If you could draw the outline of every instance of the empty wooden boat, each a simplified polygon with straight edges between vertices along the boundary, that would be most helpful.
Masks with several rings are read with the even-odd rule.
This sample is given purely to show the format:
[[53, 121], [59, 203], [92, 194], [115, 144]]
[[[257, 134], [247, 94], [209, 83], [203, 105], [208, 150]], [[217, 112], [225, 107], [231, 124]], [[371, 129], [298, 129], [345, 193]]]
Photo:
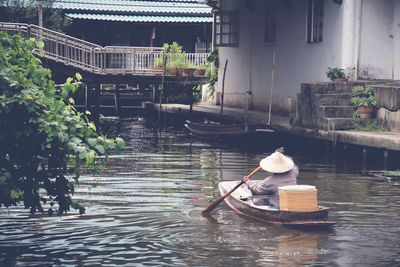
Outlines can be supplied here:
[[242, 136], [261, 131], [266, 132], [273, 132], [273, 130], [267, 129], [258, 129], [254, 126], [247, 126], [243, 124], [223, 124], [212, 122], [205, 122], [203, 123], [186, 120], [186, 122], [184, 125], [189, 131], [195, 134], [208, 137], [229, 137]]

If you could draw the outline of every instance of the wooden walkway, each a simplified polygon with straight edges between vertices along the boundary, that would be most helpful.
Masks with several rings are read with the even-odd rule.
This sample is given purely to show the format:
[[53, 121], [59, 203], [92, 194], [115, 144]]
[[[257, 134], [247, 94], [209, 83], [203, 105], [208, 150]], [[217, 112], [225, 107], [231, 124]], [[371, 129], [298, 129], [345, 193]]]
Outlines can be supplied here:
[[[155, 68], [156, 59], [166, 57], [163, 47], [144, 47], [110, 46], [104, 47], [70, 36], [34, 25], [19, 23], [0, 22], [0, 29], [12, 35], [17, 34], [27, 39], [32, 38], [43, 41], [44, 45], [42, 50], [36, 49], [32, 52], [45, 62], [46, 67], [52, 70], [54, 80], [55, 74], [60, 74], [59, 82], [64, 83], [66, 77], [73, 77], [77, 71], [81, 74], [86, 85], [85, 93], [84, 108], [92, 111], [96, 121], [102, 107], [100, 102], [103, 96], [102, 84], [113, 84], [115, 89], [109, 90], [105, 94], [114, 94], [115, 115], [119, 116], [121, 107], [121, 93], [119, 88], [124, 84], [131, 85], [137, 89], [126, 94], [131, 94], [135, 98], [139, 95], [147, 95], [150, 89], [153, 102], [161, 103], [160, 98], [165, 99], [167, 90], [159, 90], [160, 86], [165, 89], [169, 87], [179, 88], [181, 92], [191, 95], [190, 99], [193, 101], [192, 89], [194, 85], [205, 84], [209, 79], [205, 76], [183, 76], [167, 75], [164, 69], [160, 70]], [[185, 61], [196, 66], [204, 64], [209, 53], [186, 53]], [[136, 102], [131, 108], [135, 108], [141, 105]], [[143, 101], [149, 101], [147, 96]]]
[[[156, 73], [154, 65], [156, 58], [163, 58], [165, 52], [162, 47], [140, 47], [118, 46], [108, 46], [104, 47], [70, 36], [44, 28], [35, 25], [31, 25], [20, 23], [14, 23], [0, 22], [0, 30], [6, 31], [10, 34], [18, 34], [25, 38], [33, 38], [44, 42], [43, 55], [38, 49], [33, 52], [38, 56], [46, 58], [80, 70], [94, 74], [103, 75], [125, 75], [148, 76], [160, 76], [160, 72]], [[186, 57], [185, 61], [196, 66], [204, 64], [209, 53], [186, 53]]]

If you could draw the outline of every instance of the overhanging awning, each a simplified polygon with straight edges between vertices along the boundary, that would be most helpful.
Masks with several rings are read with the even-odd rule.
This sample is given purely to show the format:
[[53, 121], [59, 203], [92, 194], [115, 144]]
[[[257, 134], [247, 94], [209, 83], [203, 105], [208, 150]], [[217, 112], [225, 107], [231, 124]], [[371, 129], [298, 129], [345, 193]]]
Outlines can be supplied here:
[[213, 23], [213, 17], [206, 17], [184, 16], [150, 16], [142, 15], [144, 16], [136, 15], [121, 15], [99, 14], [85, 14], [71, 13], [67, 13], [66, 16], [73, 19], [93, 20], [106, 21], [131, 22], [154, 23]]
[[104, 1], [94, 0], [90, 1], [86, 0], [83, 2], [67, 0], [59, 0], [54, 2], [53, 7], [74, 13], [78, 10], [88, 13], [117, 13], [121, 14], [125, 13], [136, 14], [179, 14], [202, 15], [211, 15], [211, 8], [203, 3], [165, 1]]

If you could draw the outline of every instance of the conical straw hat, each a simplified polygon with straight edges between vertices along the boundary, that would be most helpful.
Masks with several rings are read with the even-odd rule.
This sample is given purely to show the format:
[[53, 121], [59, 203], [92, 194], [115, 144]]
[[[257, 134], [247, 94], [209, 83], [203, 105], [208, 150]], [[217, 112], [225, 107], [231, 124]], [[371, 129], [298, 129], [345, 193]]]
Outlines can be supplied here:
[[283, 173], [288, 171], [292, 169], [294, 165], [294, 162], [289, 158], [283, 155], [282, 153], [278, 152], [274, 152], [269, 156], [260, 161], [260, 167], [264, 170], [271, 173]]

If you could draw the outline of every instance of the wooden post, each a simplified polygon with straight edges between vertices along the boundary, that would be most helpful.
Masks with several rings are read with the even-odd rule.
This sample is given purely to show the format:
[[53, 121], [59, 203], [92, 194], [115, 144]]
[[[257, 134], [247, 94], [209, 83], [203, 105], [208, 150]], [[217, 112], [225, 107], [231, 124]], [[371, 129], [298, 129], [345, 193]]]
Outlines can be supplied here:
[[271, 120], [272, 104], [272, 97], [274, 82], [275, 63], [276, 59], [276, 48], [274, 48], [273, 53], [272, 68], [271, 81], [269, 105], [268, 119], [268, 123], [269, 125], [271, 124]]
[[96, 126], [96, 129], [99, 129], [99, 125], [100, 107], [100, 96], [101, 92], [100, 91], [100, 84], [96, 84], [94, 88], [94, 100], [95, 104], [94, 111], [94, 122]]
[[388, 165], [389, 151], [386, 149], [384, 149], [383, 152], [384, 160], [383, 164], [384, 166], [384, 170], [387, 170], [388, 169]]
[[368, 148], [364, 147], [362, 149], [362, 165], [363, 163], [362, 169], [363, 171], [366, 170], [366, 166], [367, 154], [367, 149]]
[[190, 105], [190, 114], [192, 114], [193, 108], [193, 104], [194, 100], [193, 95], [193, 85], [188, 85], [186, 86], [189, 93]]
[[39, 27], [43, 27], [43, 1], [45, 0], [38, 0], [38, 25]]
[[156, 102], [156, 85], [155, 84], [151, 84], [152, 88], [152, 93], [153, 91], [152, 95], [153, 93], [152, 97], [152, 101], [154, 105]]
[[223, 112], [223, 107], [224, 103], [223, 105], [224, 99], [224, 89], [225, 77], [226, 71], [228, 60], [229, 59], [226, 59], [223, 73], [222, 87], [221, 98], [221, 108], [220, 113], [222, 116]]
[[161, 107], [163, 94], [164, 88], [165, 75], [166, 63], [167, 60], [166, 55], [164, 50], [163, 55], [163, 70], [162, 79], [161, 88], [159, 104], [159, 114], [158, 118], [160, 122], [161, 119]]
[[86, 84], [85, 89], [84, 103], [85, 107], [85, 111], [89, 109], [88, 106], [88, 84]]
[[247, 133], [248, 129], [248, 116], [249, 104], [249, 100], [251, 95], [251, 91], [247, 91], [246, 93], [245, 102], [246, 100], [245, 107], [245, 119], [244, 117], [245, 130]]
[[117, 85], [114, 85], [114, 96], [115, 108], [116, 116], [119, 117], [120, 115], [120, 93], [119, 89], [120, 85], [119, 84], [115, 84]]

